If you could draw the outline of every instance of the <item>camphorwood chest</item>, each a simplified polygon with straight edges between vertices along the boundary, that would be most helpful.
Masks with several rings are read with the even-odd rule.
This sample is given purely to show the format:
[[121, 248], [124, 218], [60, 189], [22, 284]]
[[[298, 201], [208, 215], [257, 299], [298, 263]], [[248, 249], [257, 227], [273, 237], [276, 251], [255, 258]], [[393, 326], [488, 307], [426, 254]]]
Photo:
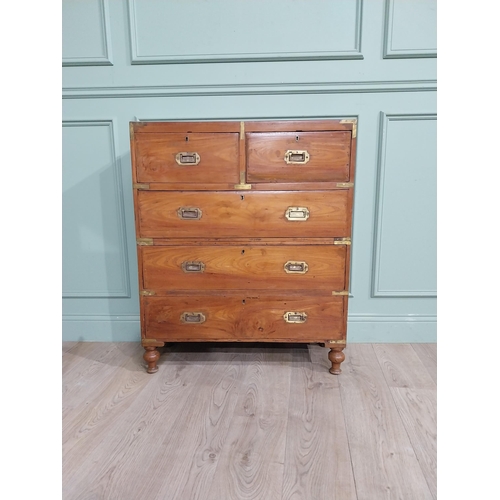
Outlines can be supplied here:
[[158, 349], [167, 342], [214, 341], [320, 343], [330, 348], [331, 373], [339, 374], [346, 340], [356, 134], [356, 119], [317, 121], [209, 122], [134, 122], [130, 125], [136, 235], [137, 239], [142, 343], [149, 373], [157, 372]]

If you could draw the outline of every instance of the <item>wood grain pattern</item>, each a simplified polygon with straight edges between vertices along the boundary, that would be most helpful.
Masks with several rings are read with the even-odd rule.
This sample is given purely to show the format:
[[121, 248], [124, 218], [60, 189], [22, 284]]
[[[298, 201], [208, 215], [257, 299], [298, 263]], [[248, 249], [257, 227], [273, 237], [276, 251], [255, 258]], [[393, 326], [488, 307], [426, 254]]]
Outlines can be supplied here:
[[[247, 362], [247, 373], [228, 432], [227, 443], [220, 455], [207, 499], [218, 500], [225, 498], [275, 500], [281, 500], [288, 410], [287, 404], [290, 391], [292, 354], [289, 350], [261, 349], [255, 352]], [[183, 491], [182, 498], [193, 498], [191, 488]], [[272, 380], [272, 390], [268, 389]]]
[[[349, 180], [350, 145], [351, 133], [346, 131], [338, 132], [284, 132], [252, 133], [247, 134], [247, 178], [249, 183], [268, 182], [345, 182]], [[307, 151], [310, 160], [304, 164], [286, 164], [284, 157], [288, 150], [298, 150]]]
[[[435, 435], [435, 390], [404, 387], [388, 387], [372, 345], [352, 344], [347, 347], [348, 355], [340, 378], [328, 374], [327, 350], [316, 345], [252, 344], [172, 344], [164, 348], [157, 375], [151, 376], [144, 372], [140, 343], [80, 343], [63, 349], [63, 364], [69, 367], [62, 379], [67, 390], [63, 396], [63, 406], [72, 406], [75, 411], [63, 417], [63, 499], [68, 500], [234, 499], [346, 499], [373, 500], [399, 498], [406, 500], [436, 498], [435, 481], [436, 444]], [[386, 349], [387, 365], [397, 366], [399, 361], [390, 357], [396, 352]], [[107, 369], [95, 370], [97, 361]]]
[[430, 490], [434, 498], [437, 498], [437, 451], [436, 390], [426, 389], [399, 388], [395, 387], [390, 389], [404, 425]]
[[282, 500], [315, 499], [349, 500], [357, 498], [350, 458], [350, 454], [337, 377], [332, 377], [323, 363], [317, 363], [318, 357], [314, 355], [310, 358], [308, 353], [322, 351], [324, 360], [325, 349], [311, 347], [309, 351], [297, 350], [293, 352], [292, 373], [286, 446], [286, 455]]
[[[256, 289], [296, 289], [319, 289], [328, 291], [344, 289], [346, 246], [256, 246], [245, 246], [236, 247], [189, 246], [173, 247], [143, 247], [140, 252], [143, 263], [143, 272], [144, 288], [152, 290], [177, 290]], [[283, 266], [288, 262], [305, 262], [307, 266], [306, 274], [287, 273]], [[195, 262], [204, 266], [202, 272], [185, 272], [181, 266], [187, 262]]]
[[412, 344], [413, 348], [428, 371], [431, 377], [437, 385], [437, 343], [423, 343], [421, 344]]
[[[254, 237], [329, 237], [350, 237], [350, 216], [347, 212], [348, 190], [333, 191], [281, 192], [171, 192], [167, 194], [156, 191], [138, 191], [138, 206], [141, 236], [154, 238], [169, 237], [189, 237], [193, 238], [210, 237], [242, 237], [250, 235]], [[309, 219], [302, 221], [289, 221], [284, 217], [288, 207], [306, 207], [310, 213]], [[197, 207], [203, 212], [200, 220], [181, 220], [177, 213], [179, 207]]]
[[407, 500], [424, 500], [433, 498], [411, 443], [375, 354], [372, 347], [350, 344], [346, 350], [348, 354], [343, 366], [343, 373], [339, 378], [342, 400], [346, 421], [351, 456], [358, 498], [374, 500], [392, 498], [399, 498]]
[[407, 387], [415, 389], [435, 389], [436, 385], [424, 367], [420, 359], [413, 348], [410, 344], [377, 344], [374, 349], [389, 387]]
[[[245, 295], [239, 297], [229, 296], [204, 296], [191, 295], [187, 296], [157, 297], [142, 297], [145, 314], [146, 331], [151, 338], [169, 341], [202, 341], [206, 340], [273, 341], [320, 342], [326, 339], [341, 339], [343, 334], [342, 327], [343, 321], [342, 314], [344, 297], [326, 297], [319, 301], [317, 297], [268, 297], [262, 298]], [[286, 323], [283, 317], [286, 312], [298, 312], [307, 314], [307, 320], [303, 323]], [[204, 315], [206, 321], [199, 323], [182, 323], [181, 316], [185, 311]]]
[[[152, 133], [139, 135], [136, 141], [136, 158], [137, 178], [138, 182], [199, 183], [226, 182], [237, 183], [239, 179], [238, 154], [239, 149], [238, 134], [232, 133]], [[176, 155], [182, 152], [196, 152], [200, 158], [198, 165], [179, 165], [176, 161]]]
[[[222, 451], [227, 445], [229, 427], [232, 422], [236, 404], [244, 389], [242, 382], [247, 371], [246, 357], [239, 353], [229, 353], [221, 358], [217, 353], [208, 353], [197, 363], [204, 368], [204, 376], [198, 379], [196, 396], [186, 400], [168, 432], [159, 435], [158, 443], [151, 457], [152, 466], [147, 472], [155, 476], [136, 492], [146, 498], [171, 499], [204, 498], [210, 485]], [[186, 432], [186, 429], [196, 429], [196, 432]], [[136, 467], [143, 467], [139, 461]]]
[[[204, 379], [208, 375], [201, 365], [193, 364], [181, 359], [173, 359], [163, 366], [163, 370], [153, 377], [143, 372], [149, 381], [145, 387], [137, 393], [131, 405], [123, 412], [115, 416], [113, 424], [100, 442], [92, 449], [81, 454], [79, 463], [64, 471], [63, 490], [63, 498], [81, 500], [106, 498], [113, 499], [133, 498], [137, 500], [151, 497], [142, 495], [141, 491], [148, 487], [155, 475], [161, 476], [161, 472], [155, 469], [153, 459], [162, 443], [158, 436], [170, 436], [169, 432], [187, 400], [192, 397], [194, 388], [203, 386], [201, 375]], [[143, 474], [137, 475], [137, 470], [144, 470]], [[119, 370], [120, 375], [124, 375], [125, 371]], [[141, 478], [150, 477], [149, 481]], [[96, 400], [90, 399], [95, 404]], [[78, 447], [73, 452], [77, 453]]]

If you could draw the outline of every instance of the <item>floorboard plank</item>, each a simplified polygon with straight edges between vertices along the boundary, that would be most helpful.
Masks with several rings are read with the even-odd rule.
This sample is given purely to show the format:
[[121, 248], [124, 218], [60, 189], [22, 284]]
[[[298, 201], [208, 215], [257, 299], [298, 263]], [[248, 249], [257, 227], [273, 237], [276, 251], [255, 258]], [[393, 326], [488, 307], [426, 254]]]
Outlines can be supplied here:
[[437, 385], [437, 344], [433, 343], [416, 343], [411, 345], [415, 351], [428, 371], [431, 377]]
[[436, 390], [430, 390], [403, 388], [391, 388], [392, 393], [397, 407], [425, 477], [430, 490], [434, 498], [437, 498], [437, 433], [436, 410]]
[[410, 344], [374, 344], [373, 348], [378, 359], [387, 383], [389, 387], [407, 387], [415, 389], [435, 389], [436, 385], [418, 355]]
[[373, 348], [371, 344], [351, 344], [346, 349], [346, 359], [342, 366], [343, 372], [339, 378], [342, 403], [346, 422], [357, 493], [359, 500], [399, 499], [410, 500], [430, 500], [432, 496], [412, 446]]
[[[281, 500], [289, 393], [292, 356], [290, 350], [286, 351], [261, 348], [260, 352], [256, 352], [248, 359], [247, 373], [228, 432], [227, 444], [221, 453], [209, 494], [200, 498], [211, 500], [229, 499], [254, 500]], [[199, 498], [191, 495], [194, 490], [185, 488], [180, 498]]]
[[286, 448], [285, 469], [282, 500], [321, 499], [356, 500], [356, 494], [346, 430], [341, 402], [338, 377], [330, 374], [323, 364], [327, 362], [327, 349], [313, 346], [307, 351], [295, 351], [293, 360]]

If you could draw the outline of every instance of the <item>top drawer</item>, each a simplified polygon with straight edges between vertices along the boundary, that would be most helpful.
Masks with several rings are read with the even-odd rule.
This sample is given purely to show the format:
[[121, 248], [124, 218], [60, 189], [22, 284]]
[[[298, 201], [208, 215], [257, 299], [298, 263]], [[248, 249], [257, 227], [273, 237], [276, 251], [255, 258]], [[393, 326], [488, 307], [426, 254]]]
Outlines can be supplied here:
[[335, 131], [333, 132], [291, 132], [269, 133], [247, 133], [247, 164], [248, 174], [247, 179], [249, 183], [264, 182], [336, 182], [349, 181], [349, 171], [351, 131]]
[[148, 133], [136, 135], [135, 151], [138, 182], [187, 183], [214, 183], [218, 182], [235, 183], [239, 182], [238, 151], [239, 134], [235, 133]]

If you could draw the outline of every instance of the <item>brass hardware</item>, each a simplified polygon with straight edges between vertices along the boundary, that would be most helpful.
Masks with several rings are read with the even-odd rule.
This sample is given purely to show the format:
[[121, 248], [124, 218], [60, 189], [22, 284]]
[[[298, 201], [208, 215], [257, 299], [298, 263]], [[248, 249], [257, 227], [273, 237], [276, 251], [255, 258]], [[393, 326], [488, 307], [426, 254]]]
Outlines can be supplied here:
[[308, 219], [310, 215], [308, 208], [302, 207], [288, 207], [285, 213], [285, 216], [287, 220], [292, 221], [304, 221]]
[[156, 295], [156, 292], [148, 290], [143, 290], [139, 292], [141, 296], [152, 296]]
[[285, 154], [284, 160], [286, 164], [305, 164], [309, 162], [310, 156], [307, 150], [287, 150]]
[[180, 219], [185, 220], [197, 220], [201, 219], [202, 215], [202, 210], [196, 207], [181, 207], [177, 210], [177, 214]]
[[335, 245], [351, 245], [351, 238], [338, 238], [340, 239], [335, 239], [333, 243]]
[[147, 190], [151, 187], [149, 186], [151, 185], [147, 184], [134, 183], [133, 186], [134, 189], [138, 189]]
[[178, 165], [198, 165], [200, 162], [200, 157], [198, 153], [194, 152], [180, 152], [176, 154], [175, 158]]
[[340, 120], [340, 123], [353, 123], [352, 136], [353, 139], [356, 138], [357, 132], [357, 119], [343, 119], [345, 120]]
[[328, 340], [328, 343], [331, 344], [344, 344], [347, 342], [344, 340]]
[[307, 314], [304, 312], [286, 312], [283, 316], [285, 322], [290, 323], [305, 323], [307, 320]]
[[251, 184], [246, 184], [247, 183], [243, 184], [236, 184], [234, 185], [234, 189], [239, 190], [249, 190], [253, 187], [252, 186]]
[[332, 296], [345, 296], [349, 295], [349, 291], [332, 291]]
[[206, 318], [204, 314], [200, 312], [185, 312], [181, 314], [180, 320], [184, 323], [192, 323], [199, 324], [205, 322]]
[[134, 139], [134, 126], [133, 122], [130, 122], [129, 124], [129, 128], [130, 138], [133, 142]]
[[354, 186], [354, 183], [350, 182], [345, 182], [347, 183], [336, 183], [336, 187], [339, 188], [350, 188]]
[[188, 261], [190, 262], [184, 261], [181, 265], [182, 270], [186, 273], [203, 273], [205, 269], [205, 265], [203, 262], [195, 261]]
[[153, 245], [153, 239], [151, 238], [139, 238], [136, 240], [137, 244], [137, 245], [144, 246], [148, 246]]
[[308, 266], [306, 262], [302, 261], [287, 261], [284, 265], [284, 271], [287, 273], [299, 274], [303, 274], [307, 273], [308, 269]]
[[154, 346], [161, 347], [165, 345], [165, 342], [159, 340], [153, 339], [148, 339], [142, 338], [141, 341], [142, 346]]
[[242, 122], [240, 122], [240, 140], [244, 140], [245, 136], [245, 124], [242, 120]]

